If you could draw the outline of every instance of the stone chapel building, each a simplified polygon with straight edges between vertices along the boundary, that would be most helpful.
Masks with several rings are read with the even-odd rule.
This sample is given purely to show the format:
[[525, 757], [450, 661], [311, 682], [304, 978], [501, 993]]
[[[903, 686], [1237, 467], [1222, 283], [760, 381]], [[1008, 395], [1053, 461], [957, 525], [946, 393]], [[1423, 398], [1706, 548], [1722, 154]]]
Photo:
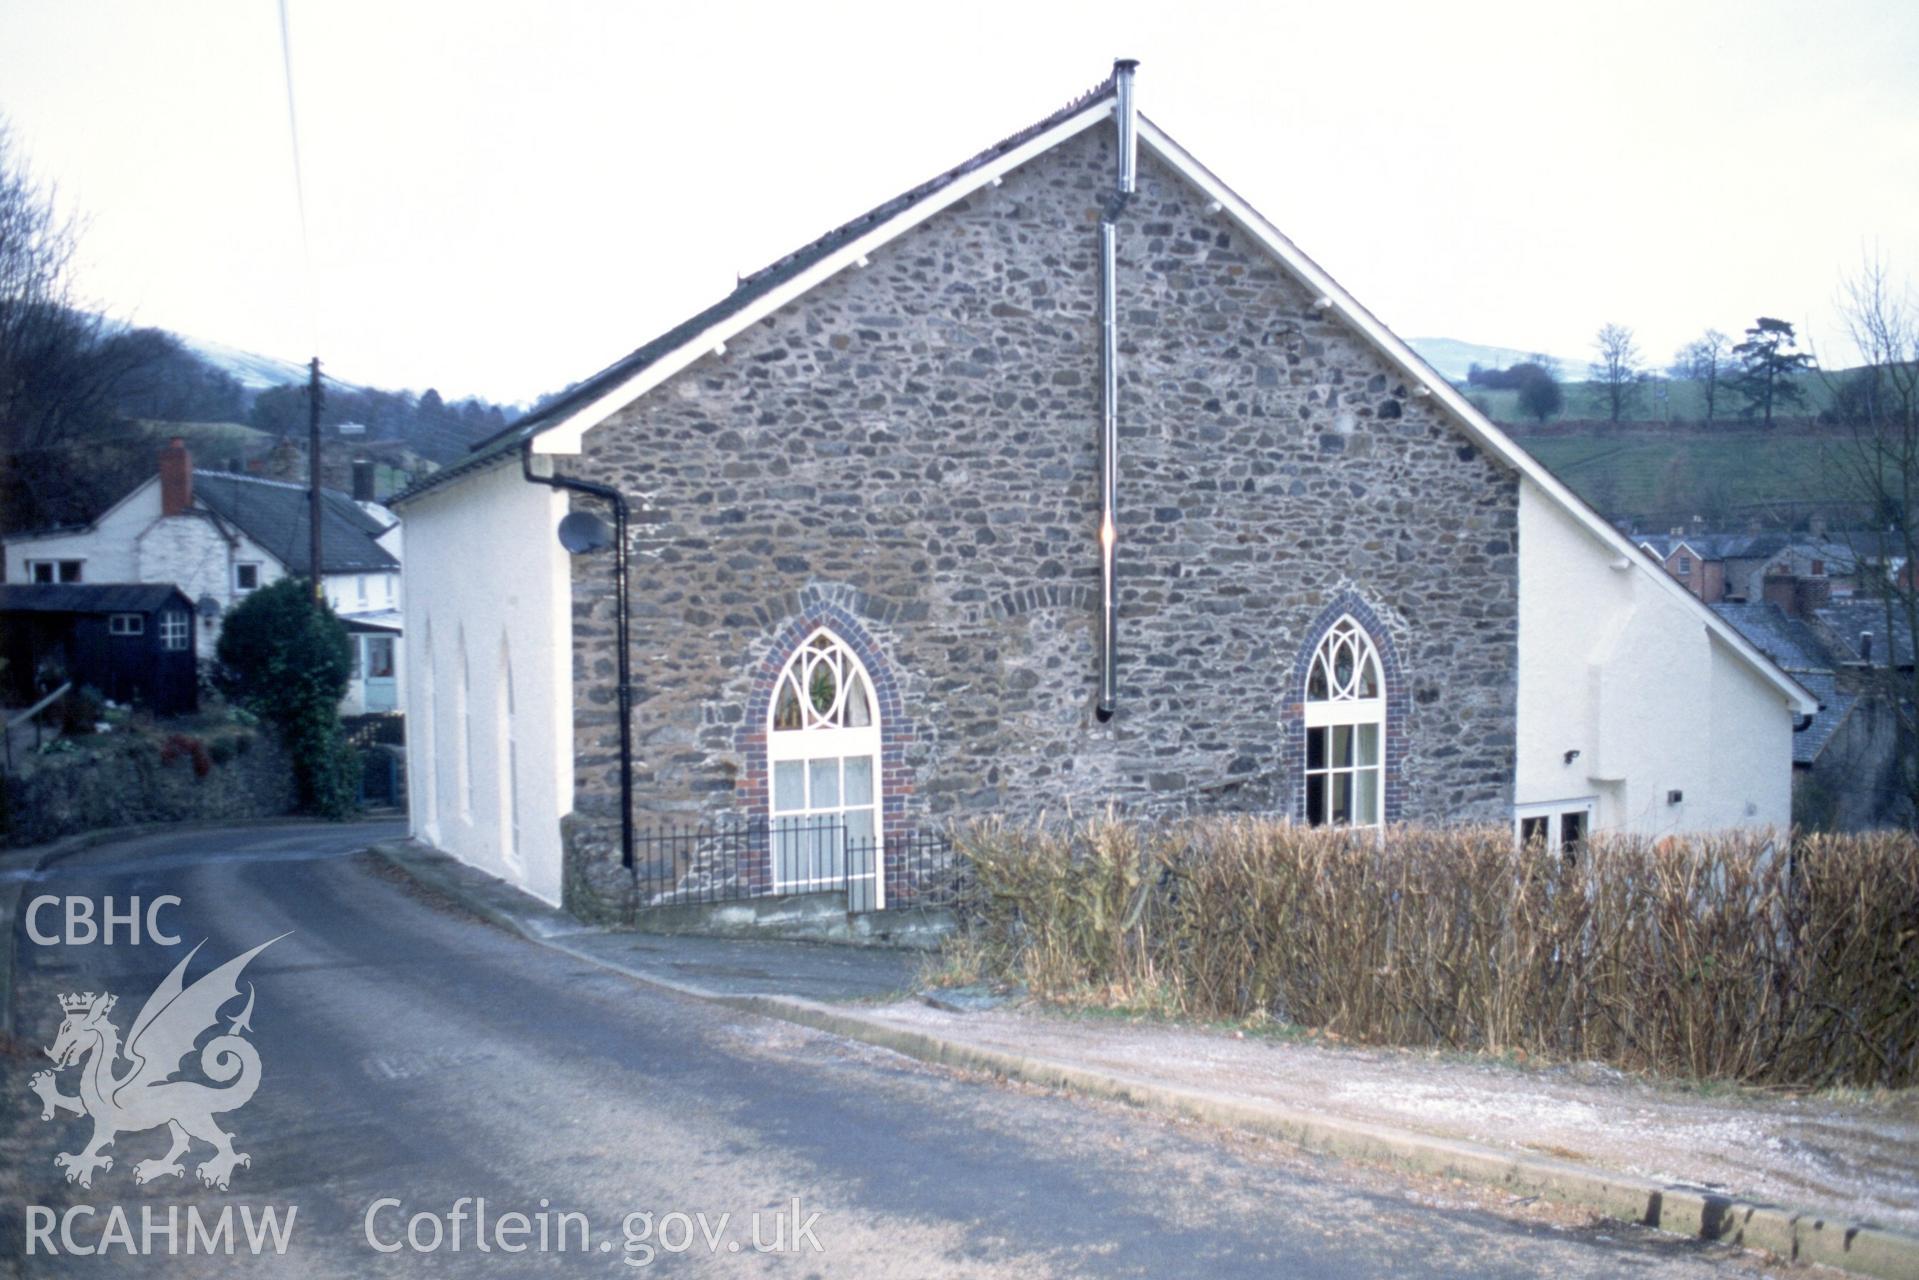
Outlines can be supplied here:
[[[416, 835], [554, 902], [573, 870], [621, 858], [623, 787], [633, 827], [700, 816], [825, 815], [876, 835], [989, 814], [1024, 819], [1116, 805], [1137, 813], [1255, 812], [1345, 824], [1499, 822], [1558, 842], [1606, 828], [1650, 832], [1789, 823], [1793, 732], [1818, 702], [1503, 434], [1232, 189], [1135, 108], [1130, 62], [1093, 93], [742, 281], [731, 295], [586, 381], [394, 501], [407, 522], [405, 618], [412, 822]], [[624, 611], [631, 667], [622, 745], [619, 635]]]

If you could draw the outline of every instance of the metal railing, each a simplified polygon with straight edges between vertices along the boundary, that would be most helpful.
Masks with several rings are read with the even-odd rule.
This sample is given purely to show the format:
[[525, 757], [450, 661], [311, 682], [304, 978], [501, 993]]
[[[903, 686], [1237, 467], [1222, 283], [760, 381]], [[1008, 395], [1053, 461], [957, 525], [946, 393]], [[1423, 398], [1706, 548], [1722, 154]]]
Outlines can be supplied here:
[[34, 746], [37, 751], [43, 744], [43, 719], [40, 714], [73, 690], [71, 681], [64, 683], [30, 707], [6, 719], [4, 729], [4, 748], [6, 768], [10, 773], [14, 767], [12, 743], [14, 728], [31, 720], [34, 727]]
[[890, 832], [878, 841], [851, 825], [843, 815], [723, 819], [684, 825], [661, 825], [635, 830], [635, 878], [639, 908], [718, 903], [809, 893], [843, 893], [850, 912], [950, 905], [958, 895], [962, 870], [949, 837], [937, 831]]

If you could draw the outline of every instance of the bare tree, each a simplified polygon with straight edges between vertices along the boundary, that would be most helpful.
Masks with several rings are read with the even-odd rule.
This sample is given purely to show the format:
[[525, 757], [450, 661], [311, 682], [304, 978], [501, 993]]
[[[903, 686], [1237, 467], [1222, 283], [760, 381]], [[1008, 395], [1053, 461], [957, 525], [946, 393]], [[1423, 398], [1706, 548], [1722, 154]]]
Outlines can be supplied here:
[[1720, 377], [1726, 365], [1731, 346], [1731, 337], [1715, 329], [1708, 329], [1703, 335], [1678, 351], [1670, 371], [1673, 376], [1699, 383], [1705, 400], [1705, 420], [1711, 422], [1715, 419]]
[[0, 526], [9, 531], [91, 515], [105, 486], [118, 486], [126, 469], [129, 445], [105, 440], [118, 420], [114, 400], [125, 377], [153, 357], [151, 348], [80, 303], [72, 291], [70, 269], [79, 236], [76, 221], [59, 213], [53, 193], [36, 183], [0, 121]]
[[1624, 414], [1636, 405], [1640, 386], [1638, 378], [1640, 358], [1631, 328], [1608, 322], [1597, 333], [1593, 346], [1599, 357], [1590, 364], [1593, 381], [1598, 384], [1607, 404], [1612, 422], [1618, 423]]
[[1898, 775], [1908, 821], [1919, 815], [1919, 667], [1914, 664], [1914, 637], [1919, 635], [1919, 398], [1919, 315], [1909, 285], [1893, 283], [1883, 262], [1869, 259], [1842, 287], [1839, 308], [1842, 326], [1864, 363], [1842, 372], [1818, 371], [1849, 431], [1827, 454], [1827, 465], [1837, 472], [1869, 514], [1866, 529], [1843, 534], [1856, 567], [1859, 594], [1872, 601], [1882, 643], [1867, 657], [1864, 680], [1896, 717], [1899, 732]]

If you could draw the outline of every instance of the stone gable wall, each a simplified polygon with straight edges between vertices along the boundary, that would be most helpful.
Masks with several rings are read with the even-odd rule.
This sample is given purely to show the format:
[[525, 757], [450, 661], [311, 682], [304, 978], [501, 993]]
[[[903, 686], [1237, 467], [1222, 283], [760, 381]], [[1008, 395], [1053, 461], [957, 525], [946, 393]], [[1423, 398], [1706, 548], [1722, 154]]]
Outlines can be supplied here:
[[[858, 620], [912, 723], [887, 765], [889, 823], [992, 814], [1026, 818], [1118, 805], [1138, 812], [1298, 811], [1297, 670], [1335, 601], [1358, 600], [1393, 654], [1391, 816], [1428, 821], [1508, 821], [1515, 744], [1518, 481], [1474, 445], [1172, 171], [1142, 153], [1139, 193], [1121, 221], [1120, 699], [1114, 721], [1098, 723], [1098, 207], [1112, 186], [1110, 128], [1098, 127], [940, 215], [733, 340], [592, 432], [564, 471], [620, 486], [636, 504], [633, 610], [638, 822], [764, 806], [762, 679], [781, 637], [834, 609]], [[578, 797], [573, 842], [605, 850], [617, 837], [610, 561], [575, 559]]]

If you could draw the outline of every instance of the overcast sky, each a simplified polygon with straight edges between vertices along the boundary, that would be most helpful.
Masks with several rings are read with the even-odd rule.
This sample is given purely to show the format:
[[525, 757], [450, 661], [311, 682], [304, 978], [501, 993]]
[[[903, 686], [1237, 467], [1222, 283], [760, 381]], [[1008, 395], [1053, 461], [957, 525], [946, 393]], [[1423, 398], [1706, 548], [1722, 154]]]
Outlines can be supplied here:
[[274, 0], [7, 0], [0, 4], [0, 108], [34, 167], [87, 222], [80, 285], [113, 314], [297, 361], [317, 352], [348, 381], [521, 401], [587, 375], [722, 294], [747, 272], [1047, 113], [1105, 76], [1115, 55], [1141, 58], [1140, 108], [1247, 197], [1403, 337], [1442, 336], [1584, 357], [1601, 322], [1629, 324], [1656, 362], [1708, 325], [1734, 332], [1762, 312], [1802, 323], [1830, 350], [1836, 287], [1871, 252], [1919, 280], [1919, 4], [1911, 0], [1344, 5], [1113, 0], [1112, 4], [699, 3], [287, 0], [313, 274], [305, 270]]

